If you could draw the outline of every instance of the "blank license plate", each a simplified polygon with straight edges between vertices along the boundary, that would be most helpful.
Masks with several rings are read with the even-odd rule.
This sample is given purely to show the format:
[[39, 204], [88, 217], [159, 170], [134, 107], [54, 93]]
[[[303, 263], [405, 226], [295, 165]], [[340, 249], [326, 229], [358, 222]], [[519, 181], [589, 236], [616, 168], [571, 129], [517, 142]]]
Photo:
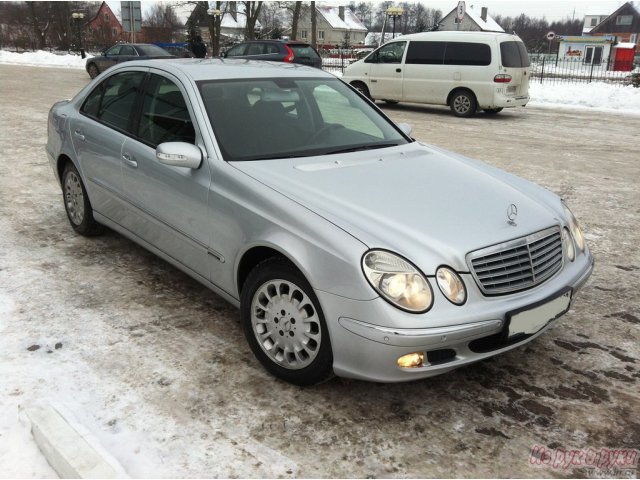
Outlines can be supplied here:
[[571, 289], [562, 295], [543, 304], [511, 315], [511, 320], [509, 326], [509, 337], [520, 334], [524, 334], [528, 335], [536, 333], [551, 321], [557, 318], [568, 311], [571, 299]]

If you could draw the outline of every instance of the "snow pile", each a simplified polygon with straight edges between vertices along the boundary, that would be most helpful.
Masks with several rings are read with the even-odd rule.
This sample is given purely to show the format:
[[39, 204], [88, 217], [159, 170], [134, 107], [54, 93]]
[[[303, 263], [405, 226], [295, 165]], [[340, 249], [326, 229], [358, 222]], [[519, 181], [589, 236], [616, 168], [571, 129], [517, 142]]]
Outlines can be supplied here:
[[587, 108], [602, 111], [611, 111], [636, 114], [640, 115], [640, 89], [632, 86], [614, 86], [606, 83], [556, 84], [545, 84], [531, 83], [529, 91], [531, 99], [529, 105], [539, 107], [568, 108]]
[[82, 59], [80, 55], [66, 54], [58, 54], [40, 50], [41, 51], [18, 53], [0, 50], [0, 63], [11, 64], [19, 64], [37, 66], [75, 68], [84, 69], [85, 65], [86, 59]]

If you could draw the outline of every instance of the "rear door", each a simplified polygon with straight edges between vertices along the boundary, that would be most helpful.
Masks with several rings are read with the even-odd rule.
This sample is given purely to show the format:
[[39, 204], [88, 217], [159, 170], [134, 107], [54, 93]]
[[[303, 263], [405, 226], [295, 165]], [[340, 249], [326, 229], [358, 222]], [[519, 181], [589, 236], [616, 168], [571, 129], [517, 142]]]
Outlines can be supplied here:
[[501, 65], [502, 69], [497, 73], [509, 75], [511, 77], [511, 81], [505, 84], [505, 95], [513, 97], [524, 97], [528, 96], [530, 67], [530, 62], [526, 48], [521, 40], [508, 40], [500, 42]]
[[121, 223], [125, 214], [122, 186], [121, 150], [131, 128], [140, 88], [146, 72], [140, 71], [129, 71], [115, 74], [102, 81], [87, 97], [80, 110], [80, 114], [70, 122], [71, 137], [81, 171], [94, 209], [117, 223]]
[[383, 46], [366, 59], [365, 62], [371, 64], [369, 72], [369, 88], [371, 97], [375, 99], [401, 101], [403, 89], [403, 61], [407, 43], [406, 41], [390, 42]]

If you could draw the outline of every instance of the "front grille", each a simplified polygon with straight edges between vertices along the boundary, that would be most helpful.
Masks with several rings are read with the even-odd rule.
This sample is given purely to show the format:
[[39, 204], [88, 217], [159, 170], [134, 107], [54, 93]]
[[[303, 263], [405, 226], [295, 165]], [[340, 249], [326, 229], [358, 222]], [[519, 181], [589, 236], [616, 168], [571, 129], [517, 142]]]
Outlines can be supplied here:
[[563, 254], [561, 234], [559, 227], [553, 227], [534, 234], [497, 245], [478, 250], [467, 255], [467, 261], [474, 277], [483, 293], [487, 295], [499, 295], [527, 289], [539, 284], [550, 278], [563, 267]]

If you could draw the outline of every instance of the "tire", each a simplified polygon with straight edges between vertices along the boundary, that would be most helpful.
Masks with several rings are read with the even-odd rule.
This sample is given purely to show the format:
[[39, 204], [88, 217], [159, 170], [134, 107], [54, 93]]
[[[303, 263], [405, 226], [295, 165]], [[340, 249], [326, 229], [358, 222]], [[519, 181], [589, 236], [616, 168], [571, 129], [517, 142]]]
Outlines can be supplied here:
[[96, 222], [93, 216], [93, 210], [84, 185], [76, 167], [69, 162], [65, 167], [62, 177], [63, 200], [68, 219], [74, 231], [84, 236], [93, 236], [101, 234], [104, 230], [104, 226]]
[[450, 107], [455, 116], [462, 117], [470, 117], [475, 114], [477, 107], [477, 103], [474, 95], [467, 90], [459, 90], [454, 92], [450, 100]]
[[92, 79], [99, 75], [99, 70], [96, 64], [92, 63], [91, 62], [87, 68], [88, 73]]
[[368, 99], [373, 101], [373, 100], [370, 95], [370, 93], [367, 86], [363, 83], [358, 81], [354, 81], [356, 82], [351, 83], [352, 86]]
[[400, 102], [399, 101], [393, 100], [385, 100], [387, 99], [383, 100], [387, 105], [396, 105]]
[[290, 262], [280, 258], [272, 258], [264, 261], [255, 267], [246, 279], [241, 292], [241, 320], [246, 338], [252, 351], [268, 372], [287, 382], [301, 386], [313, 385], [329, 379], [333, 374], [333, 358], [330, 340], [324, 317], [315, 293], [303, 275]]
[[484, 112], [489, 115], [494, 115], [502, 111], [504, 109], [502, 108], [495, 108], [491, 109], [484, 109]]

